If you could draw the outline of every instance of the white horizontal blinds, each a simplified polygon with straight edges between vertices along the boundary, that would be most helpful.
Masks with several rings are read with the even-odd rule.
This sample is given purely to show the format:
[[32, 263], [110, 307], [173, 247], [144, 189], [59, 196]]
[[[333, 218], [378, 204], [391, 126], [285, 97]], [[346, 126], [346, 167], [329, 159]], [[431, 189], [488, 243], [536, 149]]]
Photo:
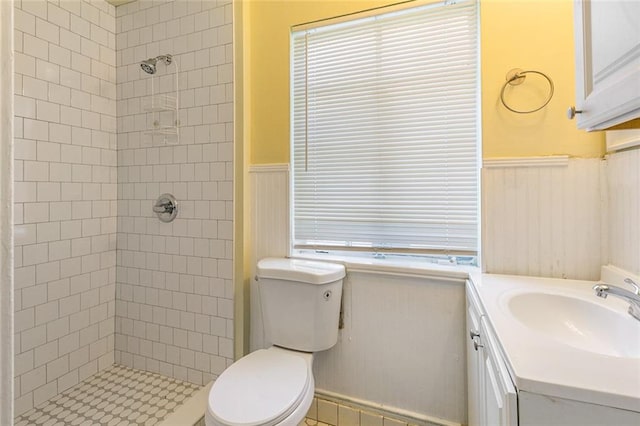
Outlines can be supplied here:
[[457, 253], [477, 253], [478, 190], [477, 63], [478, 51], [476, 5], [474, 0], [450, 5], [439, 4], [293, 33], [293, 90], [294, 247], [378, 249]]

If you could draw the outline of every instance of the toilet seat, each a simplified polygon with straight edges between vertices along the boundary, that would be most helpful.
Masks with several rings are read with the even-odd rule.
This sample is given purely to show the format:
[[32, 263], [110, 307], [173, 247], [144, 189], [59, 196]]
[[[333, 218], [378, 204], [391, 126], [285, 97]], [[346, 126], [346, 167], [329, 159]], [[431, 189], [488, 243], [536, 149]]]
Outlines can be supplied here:
[[276, 347], [272, 347], [266, 350], [258, 350], [240, 359], [226, 370], [214, 383], [208, 397], [208, 416], [215, 425], [234, 426], [271, 426], [280, 423], [290, 415], [313, 390], [314, 383], [311, 370], [311, 354], [300, 353]]

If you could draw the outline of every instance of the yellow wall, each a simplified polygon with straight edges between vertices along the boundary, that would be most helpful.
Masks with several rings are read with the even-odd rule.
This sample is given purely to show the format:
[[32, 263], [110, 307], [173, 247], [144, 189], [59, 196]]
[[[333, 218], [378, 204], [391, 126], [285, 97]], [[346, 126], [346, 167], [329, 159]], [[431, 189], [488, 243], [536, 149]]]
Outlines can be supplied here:
[[[598, 157], [604, 153], [604, 133], [589, 133], [576, 129], [576, 122], [566, 119], [566, 109], [575, 103], [573, 13], [573, 2], [569, 0], [481, 0], [481, 44], [483, 157], [526, 156], [565, 154], [580, 157]], [[505, 75], [510, 69], [516, 68], [541, 70], [551, 77], [555, 85], [555, 93], [549, 104], [539, 112], [521, 115], [506, 110], [499, 101], [500, 90], [505, 81]], [[521, 86], [513, 87], [506, 97], [512, 106], [519, 107], [536, 106], [534, 101], [543, 101], [549, 86], [540, 77], [530, 76]]]
[[[483, 157], [532, 156], [563, 154], [580, 157], [598, 157], [604, 153], [604, 135], [576, 130], [575, 122], [567, 120], [565, 113], [567, 107], [574, 104], [574, 66], [572, 0], [481, 0], [481, 32]], [[289, 162], [289, 36], [290, 26], [398, 2], [387, 0], [358, 0], [342, 1], [320, 0], [290, 0], [286, 1], [250, 0], [242, 3], [251, 11], [246, 15], [249, 39], [245, 46], [249, 51], [249, 66], [245, 66], [245, 79], [251, 91], [245, 98], [245, 125], [251, 164], [280, 163]], [[547, 107], [537, 113], [520, 115], [509, 112], [499, 102], [499, 94], [507, 71], [516, 68], [543, 70], [555, 82], [555, 95]], [[524, 85], [513, 89], [510, 98], [514, 107], [527, 107], [544, 95], [545, 85], [534, 77], [528, 78]]]

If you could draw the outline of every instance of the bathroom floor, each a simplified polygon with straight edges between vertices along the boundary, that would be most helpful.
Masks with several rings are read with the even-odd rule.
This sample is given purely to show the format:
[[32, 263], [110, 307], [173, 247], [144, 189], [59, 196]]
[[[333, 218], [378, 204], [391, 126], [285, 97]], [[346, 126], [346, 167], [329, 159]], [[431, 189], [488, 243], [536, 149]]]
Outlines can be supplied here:
[[174, 411], [198, 390], [200, 386], [167, 377], [154, 373], [138, 370], [118, 365], [114, 365], [110, 368], [100, 372], [42, 404], [16, 418], [14, 426], [39, 425], [51, 426], [88, 425], [124, 426], [129, 425], [154, 425], [159, 423]]

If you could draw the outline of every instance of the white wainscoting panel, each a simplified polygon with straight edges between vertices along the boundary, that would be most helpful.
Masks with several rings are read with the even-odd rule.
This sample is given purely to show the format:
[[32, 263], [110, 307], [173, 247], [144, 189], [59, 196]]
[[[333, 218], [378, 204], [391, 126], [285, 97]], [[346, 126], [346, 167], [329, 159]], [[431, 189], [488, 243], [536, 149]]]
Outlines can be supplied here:
[[289, 164], [267, 164], [265, 165], [252, 165], [249, 170], [250, 177], [251, 205], [251, 238], [252, 244], [250, 264], [252, 272], [251, 276], [250, 295], [251, 312], [250, 317], [250, 351], [256, 350], [265, 346], [259, 301], [258, 289], [255, 279], [255, 266], [258, 260], [267, 257], [287, 257], [290, 252], [290, 235], [289, 214], [290, 210], [289, 189]]
[[255, 235], [252, 253], [254, 262], [264, 257], [281, 257], [288, 256], [290, 251], [289, 198], [289, 164], [269, 164], [267, 165], [252, 165], [249, 171], [251, 178], [251, 190], [252, 231]]
[[607, 156], [606, 176], [608, 203], [607, 221], [609, 237], [608, 263], [615, 265], [636, 275], [640, 275], [640, 149], [614, 153]]
[[343, 298], [345, 326], [340, 332], [338, 343], [331, 349], [317, 354], [314, 363], [314, 375], [318, 392], [327, 391], [370, 402], [371, 406], [383, 406], [391, 412], [410, 412], [414, 418], [427, 417], [437, 424], [449, 422], [466, 424], [465, 303], [464, 280], [452, 281], [387, 274], [348, 271], [344, 284]]
[[485, 160], [482, 175], [483, 266], [486, 272], [491, 273], [597, 280], [605, 252], [606, 235], [601, 226], [601, 213], [603, 209], [602, 188], [603, 162], [599, 159], [565, 159], [549, 156], [547, 160], [538, 157], [532, 161], [497, 160]]

